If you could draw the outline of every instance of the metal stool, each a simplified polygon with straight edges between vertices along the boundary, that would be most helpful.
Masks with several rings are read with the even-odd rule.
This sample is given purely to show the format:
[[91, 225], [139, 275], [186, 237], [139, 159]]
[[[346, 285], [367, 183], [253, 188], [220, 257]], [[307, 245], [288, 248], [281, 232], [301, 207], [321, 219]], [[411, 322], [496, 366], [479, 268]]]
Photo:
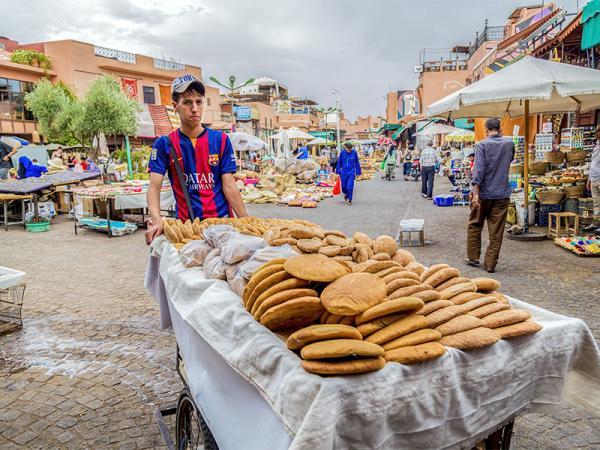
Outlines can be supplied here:
[[[25, 225], [26, 203], [28, 203], [32, 200], [32, 195], [3, 194], [0, 194], [0, 202], [2, 205], [2, 223], [6, 231], [8, 231], [8, 226], [13, 225]], [[21, 201], [21, 220], [13, 221], [9, 221], [9, 216], [8, 207], [10, 203], [15, 201]]]
[[[408, 246], [425, 246], [424, 227], [424, 219], [410, 219], [400, 221], [399, 236], [398, 240], [401, 247]], [[413, 232], [417, 235], [416, 245], [413, 245]], [[406, 234], [407, 240], [405, 237]]]
[[[576, 213], [568, 212], [551, 212], [548, 217], [548, 238], [559, 238], [565, 236], [570, 236], [578, 234], [579, 230], [579, 217]], [[572, 224], [570, 219], [574, 219], [574, 223]]]

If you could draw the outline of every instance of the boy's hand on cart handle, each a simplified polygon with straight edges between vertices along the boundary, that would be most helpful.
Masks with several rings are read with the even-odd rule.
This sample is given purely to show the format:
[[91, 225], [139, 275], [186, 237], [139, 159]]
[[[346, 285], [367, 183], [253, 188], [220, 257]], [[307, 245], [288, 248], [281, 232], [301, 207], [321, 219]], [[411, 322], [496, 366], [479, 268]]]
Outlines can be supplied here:
[[146, 243], [148, 245], [150, 245], [152, 241], [163, 233], [162, 221], [155, 225], [152, 219], [148, 219], [147, 229], [145, 233]]

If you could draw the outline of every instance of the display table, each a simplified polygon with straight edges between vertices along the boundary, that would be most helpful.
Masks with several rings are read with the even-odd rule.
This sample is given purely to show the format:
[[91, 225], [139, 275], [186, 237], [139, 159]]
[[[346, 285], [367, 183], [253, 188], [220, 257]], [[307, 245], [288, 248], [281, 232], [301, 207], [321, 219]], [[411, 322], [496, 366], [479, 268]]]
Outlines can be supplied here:
[[380, 371], [361, 375], [325, 378], [305, 372], [300, 365], [300, 358], [287, 349], [283, 340], [254, 320], [243, 308], [240, 298], [230, 290], [227, 282], [205, 279], [201, 268], [184, 268], [174, 247], [161, 237], [153, 243], [146, 276], [146, 285], [160, 304], [162, 326], [172, 323], [187, 371], [190, 389], [220, 448], [225, 449], [291, 448], [295, 449], [366, 448], [397, 449], [470, 448], [521, 413], [560, 403], [568, 372], [575, 371], [591, 385], [588, 398], [597, 397], [600, 377], [600, 355], [594, 338], [583, 321], [556, 314], [511, 298], [514, 307], [530, 311], [535, 321], [543, 325], [543, 330], [535, 335], [502, 341], [482, 350], [471, 352], [449, 349], [440, 359], [413, 365], [389, 363]]

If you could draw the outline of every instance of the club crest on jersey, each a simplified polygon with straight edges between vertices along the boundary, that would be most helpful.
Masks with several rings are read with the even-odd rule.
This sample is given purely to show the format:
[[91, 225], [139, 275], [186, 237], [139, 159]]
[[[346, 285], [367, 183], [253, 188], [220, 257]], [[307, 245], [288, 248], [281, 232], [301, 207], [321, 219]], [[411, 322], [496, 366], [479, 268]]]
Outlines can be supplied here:
[[208, 162], [210, 166], [217, 166], [219, 163], [219, 155], [217, 154], [209, 154]]

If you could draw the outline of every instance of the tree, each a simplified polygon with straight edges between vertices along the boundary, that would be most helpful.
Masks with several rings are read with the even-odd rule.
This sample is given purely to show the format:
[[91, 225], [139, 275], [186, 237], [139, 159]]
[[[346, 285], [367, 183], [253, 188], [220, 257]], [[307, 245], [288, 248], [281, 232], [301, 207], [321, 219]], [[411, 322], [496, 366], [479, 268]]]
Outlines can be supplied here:
[[51, 141], [63, 144], [72, 144], [77, 142], [92, 149], [90, 156], [97, 161], [99, 149], [100, 135], [131, 135], [135, 133], [137, 126], [136, 112], [138, 108], [137, 103], [129, 98], [121, 91], [118, 83], [108, 76], [104, 75], [93, 82], [83, 99], [78, 99], [64, 83], [60, 82], [54, 85], [48, 80], [44, 79], [36, 83], [34, 90], [25, 96], [26, 104], [39, 122], [42, 133]]
[[93, 82], [82, 102], [82, 115], [73, 114], [77, 111], [71, 111], [71, 124], [74, 134], [82, 137], [91, 144], [95, 141], [97, 145], [92, 148], [91, 156], [97, 160], [99, 149], [100, 135], [131, 135], [135, 133], [137, 126], [136, 112], [138, 108], [137, 103], [122, 92], [118, 83], [108, 76], [104, 75]]
[[25, 100], [27, 108], [31, 111], [36, 118], [40, 126], [40, 131], [46, 136], [48, 140], [62, 144], [68, 144], [72, 143], [73, 137], [69, 129], [64, 128], [64, 119], [61, 117], [64, 112], [76, 99], [70, 99], [66, 92], [61, 88], [52, 84], [48, 79], [43, 79], [37, 82], [33, 91], [25, 95]]

